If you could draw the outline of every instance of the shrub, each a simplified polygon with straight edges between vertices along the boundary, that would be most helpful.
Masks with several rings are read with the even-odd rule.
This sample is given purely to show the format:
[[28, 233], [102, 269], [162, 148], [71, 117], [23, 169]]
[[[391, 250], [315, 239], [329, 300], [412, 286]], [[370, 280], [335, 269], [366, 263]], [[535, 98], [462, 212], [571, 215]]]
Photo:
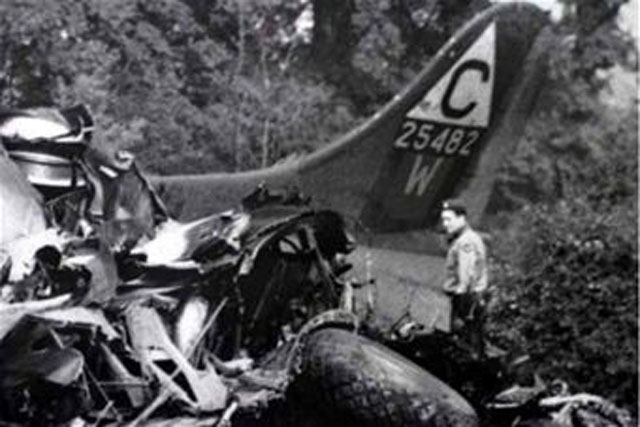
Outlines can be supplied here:
[[600, 394], [634, 410], [637, 402], [637, 231], [635, 198], [630, 198], [627, 202], [599, 210], [583, 199], [558, 202], [552, 205], [537, 205], [517, 212], [511, 224], [497, 240], [495, 271], [495, 296], [490, 309], [490, 333], [500, 344], [530, 354], [537, 370], [546, 379], [560, 378], [566, 380], [573, 389]]

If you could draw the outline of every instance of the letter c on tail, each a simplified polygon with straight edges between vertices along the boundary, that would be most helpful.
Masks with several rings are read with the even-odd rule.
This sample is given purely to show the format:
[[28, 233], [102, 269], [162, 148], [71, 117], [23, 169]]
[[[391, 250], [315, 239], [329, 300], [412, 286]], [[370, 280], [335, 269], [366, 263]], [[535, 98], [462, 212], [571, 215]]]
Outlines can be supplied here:
[[445, 116], [457, 119], [461, 118], [467, 115], [477, 106], [477, 102], [473, 101], [469, 102], [464, 108], [457, 108], [451, 105], [451, 98], [457, 84], [462, 75], [468, 70], [475, 70], [481, 73], [481, 82], [487, 82], [490, 76], [490, 67], [486, 62], [474, 59], [472, 59], [461, 64], [454, 72], [447, 88], [443, 96], [442, 105], [442, 110]]

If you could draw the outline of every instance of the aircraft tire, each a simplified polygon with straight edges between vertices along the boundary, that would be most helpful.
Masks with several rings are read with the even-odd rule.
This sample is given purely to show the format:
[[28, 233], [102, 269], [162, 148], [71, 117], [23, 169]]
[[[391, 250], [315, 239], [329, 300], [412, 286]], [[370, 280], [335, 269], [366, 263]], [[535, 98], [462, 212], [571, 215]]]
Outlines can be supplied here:
[[313, 425], [408, 427], [420, 426], [435, 427], [473, 427], [478, 425], [478, 418], [469, 403], [450, 387], [412, 362], [388, 348], [366, 338], [341, 329], [330, 328], [319, 330], [306, 337], [301, 353], [299, 372], [286, 394], [314, 414], [315, 421]]

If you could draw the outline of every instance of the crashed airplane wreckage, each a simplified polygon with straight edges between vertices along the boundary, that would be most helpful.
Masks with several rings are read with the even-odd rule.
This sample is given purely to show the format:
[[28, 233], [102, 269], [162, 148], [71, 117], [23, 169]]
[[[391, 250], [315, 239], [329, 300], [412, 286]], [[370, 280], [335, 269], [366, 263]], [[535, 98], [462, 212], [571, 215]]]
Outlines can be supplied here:
[[[4, 422], [32, 425], [65, 425], [71, 422], [95, 425], [309, 425], [345, 425], [353, 422], [393, 426], [475, 426], [480, 421], [471, 405], [447, 384], [401, 355], [359, 334], [368, 328], [359, 321], [365, 318], [349, 298], [354, 284], [343, 277], [349, 266], [345, 259], [355, 244], [338, 212], [311, 210], [300, 193], [278, 194], [261, 187], [245, 197], [242, 209], [220, 213], [184, 224], [172, 218], [127, 153], [108, 154], [90, 144], [92, 120], [83, 106], [67, 110], [39, 109], [7, 112], [0, 120], [2, 192], [0, 338], [0, 418]], [[539, 381], [531, 388], [515, 386], [497, 395], [482, 410], [509, 413], [509, 426], [523, 408], [552, 416], [559, 426], [575, 426], [574, 420], [595, 420], [604, 426], [630, 426], [625, 414], [601, 398], [590, 395], [551, 394]], [[491, 425], [502, 425], [492, 417]]]
[[[346, 275], [354, 244], [341, 211], [312, 208], [306, 195], [253, 186], [238, 208], [182, 223], [172, 217], [128, 153], [114, 152], [92, 141], [93, 121], [85, 107], [65, 109], [43, 108], [0, 113], [0, 221], [0, 421], [23, 425], [268, 425], [477, 426], [527, 425], [528, 419], [547, 426], [630, 426], [626, 414], [597, 396], [567, 393], [565, 388], [536, 382], [530, 387], [506, 387], [500, 372], [469, 358], [449, 335], [414, 336], [406, 327], [380, 333], [367, 320], [372, 307], [355, 305], [351, 294], [359, 282]], [[409, 123], [387, 165], [389, 173], [404, 172], [402, 159], [426, 160], [427, 153], [413, 154], [404, 140], [418, 131], [413, 118], [403, 115], [422, 99], [425, 84], [437, 88], [427, 95], [441, 95], [433, 75], [427, 73], [370, 127], [356, 134], [365, 149], [375, 150], [379, 141], [368, 141], [380, 132], [395, 139], [394, 129], [378, 120], [392, 115], [395, 124]], [[520, 9], [501, 8], [480, 18], [447, 47], [451, 55], [440, 54], [433, 68], [450, 79], [444, 95], [450, 101], [464, 70], [486, 70], [464, 53], [492, 42], [499, 10], [519, 15]], [[449, 188], [448, 171], [467, 163], [458, 139], [448, 158], [437, 157], [439, 189]], [[411, 216], [395, 218], [397, 224], [421, 224], [428, 205], [418, 198], [420, 209], [369, 211]], [[473, 379], [472, 372], [487, 374], [470, 387], [462, 379]], [[181, 186], [165, 185], [165, 194], [184, 193]], [[336, 167], [348, 168], [355, 159], [345, 155]], [[253, 182], [245, 181], [232, 196], [238, 198]], [[391, 349], [389, 345], [419, 362], [419, 366]], [[432, 197], [426, 182], [419, 196]], [[352, 195], [350, 189], [340, 188], [340, 197]], [[513, 60], [513, 50], [500, 54]], [[415, 182], [395, 177], [393, 183]], [[481, 136], [476, 130], [469, 145]], [[317, 174], [298, 181], [310, 182]]]
[[144, 425], [160, 417], [170, 424], [242, 425], [276, 423], [304, 424], [294, 417], [330, 415], [341, 424], [358, 418], [367, 405], [371, 421], [405, 425], [477, 425], [475, 411], [459, 394], [432, 375], [388, 349], [358, 335], [359, 319], [339, 297], [350, 284], [339, 279], [348, 266], [341, 259], [354, 248], [343, 219], [336, 212], [310, 210], [298, 194], [276, 195], [261, 187], [245, 198], [244, 209], [220, 213], [185, 224], [172, 220], [128, 154], [110, 155], [89, 144], [92, 122], [85, 108], [79, 107], [67, 110], [41, 109], [5, 113], [0, 124], [2, 173], [2, 288], [0, 310], [0, 413], [2, 421], [53, 426], [79, 419], [92, 424]]

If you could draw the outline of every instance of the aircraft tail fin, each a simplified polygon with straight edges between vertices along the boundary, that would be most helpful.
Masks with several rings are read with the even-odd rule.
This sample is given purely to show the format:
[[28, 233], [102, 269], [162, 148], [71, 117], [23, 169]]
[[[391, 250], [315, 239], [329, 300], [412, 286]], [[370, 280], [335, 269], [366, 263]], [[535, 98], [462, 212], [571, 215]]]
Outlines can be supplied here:
[[298, 169], [300, 188], [314, 190], [310, 193], [318, 203], [335, 207], [356, 217], [368, 228], [378, 233], [393, 233], [434, 227], [437, 222], [441, 200], [456, 196], [464, 199], [475, 219], [485, 210], [499, 162], [519, 138], [536, 90], [535, 82], [540, 73], [539, 59], [531, 55], [536, 40], [546, 21], [546, 15], [535, 6], [524, 4], [501, 4], [483, 12], [461, 29], [439, 52], [408, 88], [371, 119], [336, 143], [310, 156]]
[[[454, 196], [462, 198], [467, 204], [473, 220], [483, 213], [488, 200], [500, 160], [519, 137], [536, 91], [536, 82], [541, 70], [539, 36], [547, 21], [547, 15], [532, 4], [514, 3], [497, 5], [479, 14], [453, 36], [408, 87], [370, 119], [337, 141], [299, 161], [266, 169], [243, 173], [164, 177], [154, 180], [159, 186], [159, 193], [172, 211], [188, 219], [237, 206], [241, 198], [254, 190], [257, 185], [264, 184], [269, 188], [296, 187], [311, 198], [315, 205], [336, 210], [357, 221], [377, 236], [386, 234], [400, 236], [390, 246], [398, 248], [397, 241], [404, 242], [413, 231], [436, 228], [440, 201]], [[427, 252], [432, 245], [426, 242], [413, 250]]]

